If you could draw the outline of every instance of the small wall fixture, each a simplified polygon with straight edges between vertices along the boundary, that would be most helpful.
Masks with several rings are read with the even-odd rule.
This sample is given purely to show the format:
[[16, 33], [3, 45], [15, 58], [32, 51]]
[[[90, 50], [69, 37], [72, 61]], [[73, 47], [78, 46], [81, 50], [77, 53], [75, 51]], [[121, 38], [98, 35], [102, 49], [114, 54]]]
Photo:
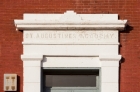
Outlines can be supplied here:
[[17, 74], [4, 74], [4, 91], [17, 91]]

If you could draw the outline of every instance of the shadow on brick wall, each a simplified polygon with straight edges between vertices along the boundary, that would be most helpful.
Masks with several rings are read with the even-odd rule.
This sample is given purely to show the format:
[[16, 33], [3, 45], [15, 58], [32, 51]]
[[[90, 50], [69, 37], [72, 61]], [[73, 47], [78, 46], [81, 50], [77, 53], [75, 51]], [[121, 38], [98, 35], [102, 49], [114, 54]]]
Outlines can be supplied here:
[[122, 33], [130, 33], [130, 30], [131, 32], [134, 28], [132, 26], [126, 25], [125, 29], [122, 31], [119, 32]]
[[[122, 40], [121, 38], [121, 34], [124, 38], [123, 39], [125, 40], [127, 39], [124, 39], [128, 37], [126, 37], [130, 32], [131, 31], [135, 28], [131, 27], [133, 26], [127, 25], [124, 30], [119, 32], [119, 38], [119, 42], [122, 42], [120, 40]], [[125, 57], [122, 57], [119, 64], [119, 92], [121, 92], [121, 88], [120, 90], [121, 84], [120, 86], [121, 80], [120, 81], [121, 78], [121, 74], [120, 76], [121, 72], [121, 64], [124, 63], [125, 63]], [[124, 47], [123, 46], [121, 43], [119, 46], [119, 52], [121, 55], [120, 51], [121, 53], [120, 49], [121, 50], [120, 48]]]
[[6, 92], [21, 92], [20, 89], [20, 76], [17, 75], [17, 91], [3, 91]]

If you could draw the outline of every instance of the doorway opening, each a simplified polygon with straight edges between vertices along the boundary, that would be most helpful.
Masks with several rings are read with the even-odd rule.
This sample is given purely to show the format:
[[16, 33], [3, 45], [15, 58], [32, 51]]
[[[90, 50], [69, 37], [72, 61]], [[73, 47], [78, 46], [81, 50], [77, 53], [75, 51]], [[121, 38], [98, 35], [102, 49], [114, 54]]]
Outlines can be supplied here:
[[99, 69], [43, 69], [43, 92], [86, 92], [84, 91], [89, 92], [99, 92], [100, 76], [99, 71], [101, 70]]

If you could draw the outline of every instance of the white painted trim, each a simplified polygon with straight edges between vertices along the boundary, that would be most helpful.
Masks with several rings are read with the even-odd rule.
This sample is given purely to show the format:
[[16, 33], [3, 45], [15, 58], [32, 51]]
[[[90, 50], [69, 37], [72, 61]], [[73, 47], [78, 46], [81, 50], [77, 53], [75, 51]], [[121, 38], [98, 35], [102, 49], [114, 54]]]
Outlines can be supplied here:
[[30, 25], [26, 24], [28, 25], [18, 25], [17, 23], [16, 28], [17, 26], [17, 30], [33, 30], [31, 29], [37, 30], [41, 30], [39, 29], [43, 30], [47, 29], [46, 30], [50, 29], [48, 30], [54, 30], [52, 29], [57, 30], [104, 30], [102, 29], [107, 30], [123, 30], [125, 26], [126, 25], [104, 25], [106, 24], [102, 25], [34, 25], [28, 24]]
[[33, 92], [31, 91], [37, 92], [41, 92], [41, 60], [43, 59], [43, 55], [21, 55], [21, 59], [23, 60], [23, 92]]
[[[108, 30], [123, 30], [127, 23], [127, 20], [116, 20], [117, 18], [117, 14], [110, 14], [112, 15], [106, 14], [96, 14], [98, 15], [90, 14], [91, 15], [85, 14], [77, 14], [73, 11], [67, 11], [67, 12], [63, 14], [59, 14], [37, 15], [27, 14], [24, 15], [25, 20], [14, 20], [15, 24], [17, 30], [33, 30], [31, 29], [38, 30], [40, 29], [45, 30], [51, 29], [58, 30], [78, 30], [76, 29], [81, 30], [103, 30], [101, 29]], [[31, 18], [31, 16], [35, 17], [33, 18]], [[30, 18], [28, 18], [29, 16]], [[114, 18], [111, 18], [112, 17]]]
[[99, 55], [100, 61], [119, 61], [121, 59], [121, 55]]
[[79, 25], [84, 25], [82, 26], [87, 25], [125, 25], [127, 22], [127, 20], [113, 20], [115, 21], [109, 20], [103, 20], [105, 21], [101, 20], [97, 20], [89, 21], [84, 20], [76, 21], [75, 22], [71, 21], [70, 22], [68, 21], [64, 22], [66, 21], [60, 21], [54, 20], [50, 21], [40, 20], [29, 20], [31, 21], [27, 20], [15, 20], [16, 25], [76, 25], [74, 26]]
[[[44, 67], [50, 68], [65, 69], [67, 68], [72, 69], [83, 69], [96, 68], [100, 68], [101, 80], [101, 88], [100, 86], [101, 92], [118, 92], [119, 86], [119, 65], [121, 57], [121, 55], [118, 55], [118, 44], [119, 46], [118, 37], [118, 32], [116, 31], [123, 30], [127, 24], [127, 20], [118, 20], [118, 14], [76, 14], [75, 12], [71, 11], [67, 11], [66, 13], [62, 14], [24, 14], [24, 19], [22, 20], [15, 20], [15, 25], [17, 30], [23, 30], [24, 32], [24, 42], [22, 43], [24, 48], [23, 55], [21, 55], [21, 59], [23, 60], [23, 91], [26, 92], [41, 92], [41, 67], [46, 68]], [[31, 34], [34, 33], [48, 33], [50, 30], [52, 34], [56, 33], [53, 31], [58, 31], [62, 34], [67, 31], [69, 33], [68, 31], [79, 31], [79, 30], [86, 33], [86, 31], [90, 31], [89, 30], [101, 32], [103, 29], [105, 33], [112, 32], [113, 32], [115, 36], [115, 38], [110, 38], [108, 37], [107, 41], [105, 38], [100, 41], [97, 39], [84, 39], [76, 38], [72, 40], [65, 39], [65, 37], [62, 39], [58, 40], [57, 38], [52, 40], [48, 39], [44, 39], [38, 38], [37, 40], [35, 34]], [[101, 35], [97, 35], [97, 36], [101, 36], [104, 34], [97, 33]]]
[[56, 56], [58, 57], [44, 57], [43, 61], [42, 62], [42, 67], [53, 68], [67, 68], [65, 67], [70, 68], [77, 68], [75, 67], [80, 68], [91, 68], [96, 67], [94, 68], [99, 67], [101, 67], [101, 62], [99, 61], [99, 57], [60, 57]]
[[34, 61], [39, 60], [40, 62], [43, 58], [43, 55], [21, 55], [21, 59], [24, 61]]
[[23, 45], [119, 45], [119, 43], [117, 42], [91, 42], [93, 43], [89, 42], [91, 43], [87, 42], [78, 42], [80, 43], [76, 42], [74, 43], [68, 42], [60, 42], [62, 43], [58, 42], [54, 42], [56, 43], [50, 42], [26, 42], [28, 41], [24, 42], [26, 41], [22, 42]]

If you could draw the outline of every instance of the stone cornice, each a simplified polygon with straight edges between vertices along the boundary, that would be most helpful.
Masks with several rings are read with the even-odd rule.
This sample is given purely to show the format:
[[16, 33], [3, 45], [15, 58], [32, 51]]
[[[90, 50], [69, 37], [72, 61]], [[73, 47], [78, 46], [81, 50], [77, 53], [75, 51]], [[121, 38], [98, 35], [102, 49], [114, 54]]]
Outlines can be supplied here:
[[[33, 30], [31, 29], [37, 30], [41, 30], [39, 29], [46, 30], [52, 30], [56, 29], [61, 30], [78, 30], [76, 29], [83, 30], [81, 29], [88, 30], [123, 30], [125, 27], [127, 23], [127, 20], [117, 20], [117, 17], [116, 18], [116, 19], [111, 19], [111, 16], [116, 16], [118, 15], [116, 14], [97, 14], [96, 16], [94, 15], [93, 15], [89, 14], [91, 15], [86, 14], [86, 16], [83, 14], [76, 14], [75, 12], [71, 11], [67, 11], [67, 12], [63, 14], [59, 14], [60, 17], [54, 17], [52, 16], [56, 14], [51, 14], [43, 15], [47, 18], [43, 19], [40, 17], [32, 19], [33, 18], [29, 19], [26, 19], [26, 16], [24, 20], [15, 20], [15, 25], [18, 31], [19, 30]], [[99, 18], [95, 19], [97, 18], [95, 17], [100, 17], [100, 21]], [[27, 14], [27, 16], [30, 16], [30, 14]], [[32, 13], [31, 15], [33, 15]], [[103, 17], [105, 18], [102, 18]]]

